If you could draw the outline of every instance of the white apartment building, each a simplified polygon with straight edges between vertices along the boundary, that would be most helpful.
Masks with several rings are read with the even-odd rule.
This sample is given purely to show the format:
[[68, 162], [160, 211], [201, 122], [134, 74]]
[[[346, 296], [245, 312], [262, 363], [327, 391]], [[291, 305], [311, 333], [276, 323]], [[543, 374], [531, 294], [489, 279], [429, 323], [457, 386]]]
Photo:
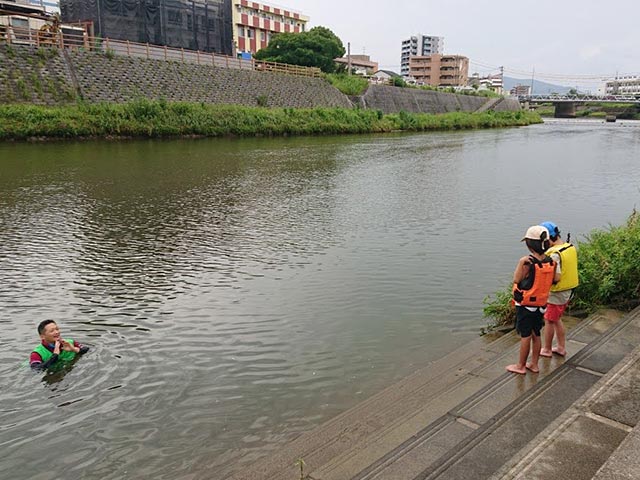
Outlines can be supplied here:
[[412, 56], [425, 56], [433, 54], [444, 54], [444, 37], [443, 37], [418, 34], [402, 41], [401, 54], [401, 75], [406, 78], [409, 76], [409, 61]]
[[605, 95], [640, 95], [640, 76], [622, 76], [615, 79], [607, 81], [605, 85]]

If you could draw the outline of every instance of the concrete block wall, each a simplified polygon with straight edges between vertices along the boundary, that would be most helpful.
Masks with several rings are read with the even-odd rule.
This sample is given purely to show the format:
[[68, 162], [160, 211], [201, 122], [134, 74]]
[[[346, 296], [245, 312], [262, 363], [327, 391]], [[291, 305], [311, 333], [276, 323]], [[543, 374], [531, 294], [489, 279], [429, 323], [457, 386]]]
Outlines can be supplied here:
[[62, 53], [57, 49], [28, 46], [11, 46], [4, 44], [0, 44], [0, 103], [62, 104], [76, 101], [76, 90], [73, 83], [71, 73]]
[[497, 104], [494, 109], [496, 111], [516, 111], [521, 109], [520, 103], [517, 98], [511, 98], [505, 97], [502, 101]]
[[[12, 103], [63, 104], [81, 99], [86, 102], [127, 102], [138, 98], [163, 99], [172, 102], [176, 101], [294, 108], [317, 107], [368, 108], [381, 110], [385, 113], [397, 113], [401, 111], [420, 113], [474, 112], [491, 100], [486, 98], [388, 86], [370, 86], [363, 96], [349, 98], [323, 79], [194, 64], [158, 59], [135, 58], [87, 51], [0, 45], [0, 103]], [[496, 103], [497, 110], [519, 110], [520, 106], [516, 100]]]
[[[363, 104], [368, 108], [381, 110], [385, 113], [398, 113], [402, 111], [417, 113], [429, 113], [434, 114], [460, 111], [465, 112], [474, 112], [491, 99], [484, 97], [451, 94], [433, 91], [408, 88], [401, 88], [389, 86], [377, 86], [371, 85], [363, 97]], [[518, 103], [517, 110], [521, 109]]]
[[119, 56], [108, 57], [99, 53], [73, 51], [70, 55], [82, 96], [87, 101], [125, 102], [139, 97], [154, 98], [163, 98], [169, 101], [202, 102], [217, 104], [234, 104], [248, 106], [270, 106], [299, 108], [308, 107], [339, 107], [350, 108], [351, 104], [347, 97], [322, 79], [261, 72], [179, 62]]

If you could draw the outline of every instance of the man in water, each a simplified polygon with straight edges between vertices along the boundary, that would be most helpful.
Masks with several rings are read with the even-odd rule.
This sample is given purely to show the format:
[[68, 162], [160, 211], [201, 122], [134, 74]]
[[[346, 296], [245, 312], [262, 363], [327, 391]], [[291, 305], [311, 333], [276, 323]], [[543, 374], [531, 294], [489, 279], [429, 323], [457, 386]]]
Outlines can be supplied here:
[[78, 343], [71, 339], [61, 339], [59, 327], [54, 320], [44, 320], [39, 324], [37, 329], [41, 339], [41, 343], [33, 350], [30, 356], [30, 364], [31, 368], [41, 370], [46, 369], [59, 363], [68, 362], [72, 361], [77, 355], [81, 355], [87, 352], [89, 348]]

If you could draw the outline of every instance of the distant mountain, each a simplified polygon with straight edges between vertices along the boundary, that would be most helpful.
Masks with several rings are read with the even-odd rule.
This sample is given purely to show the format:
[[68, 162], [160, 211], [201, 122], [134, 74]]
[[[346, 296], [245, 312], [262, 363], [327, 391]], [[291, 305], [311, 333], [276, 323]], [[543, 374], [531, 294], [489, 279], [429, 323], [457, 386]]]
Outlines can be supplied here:
[[[573, 87], [552, 84], [536, 80], [534, 79], [533, 94], [548, 94], [552, 93], [565, 94]], [[531, 78], [525, 79], [512, 78], [505, 76], [503, 79], [504, 89], [508, 91], [518, 84], [530, 86], [531, 84]]]

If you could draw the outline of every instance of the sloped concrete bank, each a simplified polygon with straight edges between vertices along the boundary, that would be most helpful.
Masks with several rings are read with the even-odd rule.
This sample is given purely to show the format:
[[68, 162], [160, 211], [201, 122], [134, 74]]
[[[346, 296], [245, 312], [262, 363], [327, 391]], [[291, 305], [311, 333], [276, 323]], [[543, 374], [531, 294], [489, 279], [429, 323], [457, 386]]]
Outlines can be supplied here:
[[371, 85], [360, 100], [361, 107], [381, 110], [386, 114], [404, 111], [414, 113], [428, 113], [433, 114], [455, 112], [472, 112], [481, 111], [483, 106], [490, 105], [489, 110], [502, 111], [515, 111], [520, 110], [519, 102], [515, 99], [497, 99], [465, 95], [461, 95], [409, 88], [401, 88], [389, 86], [375, 86]]
[[[62, 51], [57, 49], [0, 45], [0, 103], [27, 103], [51, 105], [61, 105], [81, 100], [89, 103], [102, 102], [128, 102], [139, 98], [164, 99], [171, 102], [201, 102], [212, 104], [298, 108], [331, 107], [351, 108], [355, 106], [379, 110], [385, 113], [397, 113], [401, 110], [414, 113], [476, 112], [492, 99], [396, 87], [371, 86], [363, 96], [349, 98], [323, 79], [299, 77], [287, 75], [143, 58], [134, 58], [82, 51]], [[497, 102], [489, 109], [514, 111], [521, 109], [517, 102], [505, 100]]]

